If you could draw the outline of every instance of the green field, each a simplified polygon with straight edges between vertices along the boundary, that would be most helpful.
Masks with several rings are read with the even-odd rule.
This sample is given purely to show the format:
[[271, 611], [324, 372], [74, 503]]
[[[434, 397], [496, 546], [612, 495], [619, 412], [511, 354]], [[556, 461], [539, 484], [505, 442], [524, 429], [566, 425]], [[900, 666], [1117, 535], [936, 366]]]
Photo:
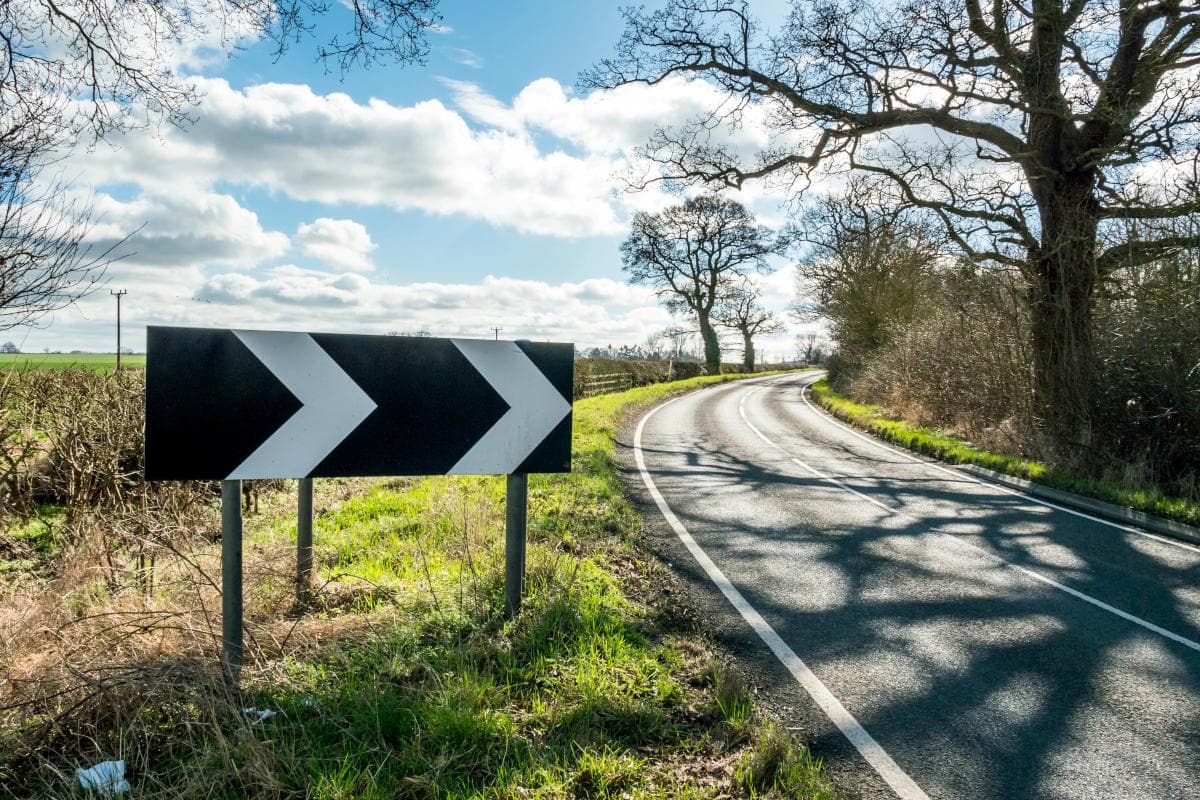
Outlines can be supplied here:
[[[21, 353], [19, 354], [0, 354], [0, 369], [12, 368], [25, 369], [59, 369], [73, 367], [80, 367], [99, 371], [112, 370], [116, 365], [116, 354], [108, 353], [41, 354], [35, 353]], [[122, 367], [144, 368], [145, 364], [145, 354], [123, 355], [121, 359]]]

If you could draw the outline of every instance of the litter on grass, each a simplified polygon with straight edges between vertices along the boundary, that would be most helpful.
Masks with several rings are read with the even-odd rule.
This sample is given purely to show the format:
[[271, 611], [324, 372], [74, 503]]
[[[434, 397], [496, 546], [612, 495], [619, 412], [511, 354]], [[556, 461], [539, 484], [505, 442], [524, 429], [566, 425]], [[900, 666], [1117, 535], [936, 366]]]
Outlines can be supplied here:
[[277, 714], [276, 710], [268, 709], [260, 709], [253, 707], [241, 709], [245, 715], [250, 718], [252, 725], [263, 722], [271, 718]]
[[81, 768], [76, 768], [76, 777], [82, 789], [89, 791], [104, 797], [112, 797], [127, 793], [131, 788], [124, 776], [125, 770], [125, 762], [120, 760], [101, 762], [87, 769]]

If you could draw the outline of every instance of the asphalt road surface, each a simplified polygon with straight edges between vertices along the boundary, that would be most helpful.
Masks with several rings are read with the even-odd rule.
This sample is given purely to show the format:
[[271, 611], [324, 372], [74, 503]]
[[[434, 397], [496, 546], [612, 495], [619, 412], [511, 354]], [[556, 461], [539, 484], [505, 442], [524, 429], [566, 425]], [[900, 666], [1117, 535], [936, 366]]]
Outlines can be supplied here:
[[795, 693], [791, 723], [808, 739], [822, 741], [868, 777], [854, 786], [866, 796], [917, 798], [1200, 798], [1200, 549], [1053, 507], [888, 447], [834, 421], [816, 408], [804, 388], [816, 376], [794, 375], [730, 384], [684, 396], [648, 412], [624, 437], [626, 463], [668, 555], [710, 595], [707, 613], [714, 631], [740, 632], [748, 659], [780, 677], [764, 699]]

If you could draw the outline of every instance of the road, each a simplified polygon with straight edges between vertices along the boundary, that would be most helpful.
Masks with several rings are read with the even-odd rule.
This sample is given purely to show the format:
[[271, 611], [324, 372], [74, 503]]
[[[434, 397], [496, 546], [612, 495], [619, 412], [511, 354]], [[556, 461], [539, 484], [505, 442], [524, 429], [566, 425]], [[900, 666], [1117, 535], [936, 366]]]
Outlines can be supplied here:
[[697, 391], [654, 409], [623, 437], [626, 464], [664, 553], [698, 584], [712, 630], [741, 632], [747, 662], [779, 677], [767, 697], [795, 693], [791, 723], [808, 739], [829, 744], [835, 762], [856, 761], [864, 778], [853, 787], [867, 796], [916, 798], [1200, 798], [1200, 548], [1133, 531], [1050, 506], [883, 445], [828, 418], [803, 390], [815, 375], [791, 375]]

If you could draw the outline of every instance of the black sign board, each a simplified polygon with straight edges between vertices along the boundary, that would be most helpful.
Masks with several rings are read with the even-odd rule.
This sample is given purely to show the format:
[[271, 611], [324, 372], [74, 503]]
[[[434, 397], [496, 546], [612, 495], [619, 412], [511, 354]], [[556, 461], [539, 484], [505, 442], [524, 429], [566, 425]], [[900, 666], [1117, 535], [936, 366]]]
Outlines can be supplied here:
[[574, 348], [570, 344], [166, 327], [147, 328], [145, 470], [148, 480], [243, 479], [390, 475], [546, 473], [570, 471], [571, 408]]

